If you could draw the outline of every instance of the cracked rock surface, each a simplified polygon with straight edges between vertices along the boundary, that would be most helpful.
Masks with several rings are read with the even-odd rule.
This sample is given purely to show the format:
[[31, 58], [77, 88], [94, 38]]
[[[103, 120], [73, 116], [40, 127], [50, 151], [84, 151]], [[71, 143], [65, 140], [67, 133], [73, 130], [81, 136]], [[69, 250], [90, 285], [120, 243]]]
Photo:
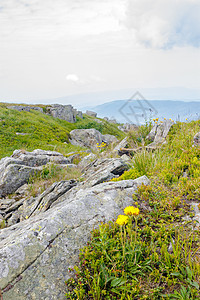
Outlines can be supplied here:
[[[106, 222], [113, 219], [123, 212], [124, 207], [132, 204], [132, 195], [142, 183], [148, 185], [149, 181], [145, 175], [137, 179], [114, 182], [110, 182], [102, 183], [92, 187], [84, 188], [76, 186], [68, 190], [57, 198], [50, 209], [10, 227], [0, 231], [0, 288], [2, 291], [4, 300], [47, 299], [65, 299], [65, 281], [71, 276], [68, 272], [68, 268], [78, 262], [79, 249], [86, 244], [90, 235], [90, 231], [102, 221]], [[62, 190], [62, 183], [60, 187]]]
[[0, 161], [0, 197], [4, 197], [9, 194], [14, 193], [18, 188], [27, 183], [30, 177], [35, 175], [42, 170], [43, 166], [49, 163], [59, 164], [63, 165], [70, 164], [70, 160], [59, 153], [54, 151], [48, 151], [37, 149], [31, 152], [19, 150], [15, 150], [12, 156], [3, 158]]

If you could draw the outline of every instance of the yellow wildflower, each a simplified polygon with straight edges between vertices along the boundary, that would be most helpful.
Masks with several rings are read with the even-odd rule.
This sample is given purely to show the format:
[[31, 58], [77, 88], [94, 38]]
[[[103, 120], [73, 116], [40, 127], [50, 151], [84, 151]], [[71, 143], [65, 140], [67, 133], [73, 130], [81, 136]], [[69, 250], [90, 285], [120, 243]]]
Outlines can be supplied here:
[[131, 206], [129, 206], [125, 208], [124, 211], [125, 215], [133, 215], [137, 216], [139, 213], [139, 208]]
[[116, 221], [117, 224], [119, 225], [123, 225], [128, 223], [128, 216], [123, 215], [119, 215]]
[[28, 216], [26, 216], [25, 219], [28, 219]]

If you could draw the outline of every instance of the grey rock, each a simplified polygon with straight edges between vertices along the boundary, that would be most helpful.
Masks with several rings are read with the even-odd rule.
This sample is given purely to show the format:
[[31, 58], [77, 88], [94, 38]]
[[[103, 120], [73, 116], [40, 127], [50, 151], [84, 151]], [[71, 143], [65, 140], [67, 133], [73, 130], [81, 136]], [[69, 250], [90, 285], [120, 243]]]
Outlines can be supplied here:
[[90, 154], [86, 156], [82, 159], [78, 165], [79, 167], [83, 169], [84, 168], [98, 157], [94, 154], [92, 153], [90, 153]]
[[15, 224], [19, 223], [20, 217], [18, 211], [17, 211], [13, 213], [12, 214], [10, 218], [9, 218], [7, 222], [7, 226], [11, 226]]
[[39, 196], [36, 198], [27, 199], [20, 208], [19, 210], [20, 214], [20, 219], [21, 221], [28, 217], [28, 218], [38, 214], [47, 210], [48, 210], [57, 199], [72, 188], [76, 186], [77, 182], [74, 180], [69, 180], [67, 181], [55, 182]]
[[6, 157], [0, 160], [0, 197], [4, 197], [9, 194], [14, 193], [17, 189], [23, 185], [28, 182], [29, 178], [38, 174], [42, 170], [43, 166], [49, 164], [47, 163], [52, 163], [62, 165], [70, 165], [70, 160], [66, 158], [61, 154], [57, 152], [53, 151], [46, 151], [38, 149], [30, 152], [19, 150], [14, 151], [11, 157]]
[[194, 139], [194, 145], [196, 146], [200, 146], [200, 132], [199, 132], [195, 134]]
[[92, 162], [91, 164], [87, 165], [83, 171], [85, 180], [83, 184], [88, 187], [89, 186], [94, 186], [101, 183], [112, 179], [113, 178], [117, 177], [122, 174], [123, 174], [123, 172], [129, 168], [127, 164], [122, 160], [119, 158], [108, 158], [104, 159], [98, 159]]
[[29, 133], [22, 133], [16, 132], [16, 135], [21, 135], [22, 136], [29, 135]]
[[77, 115], [81, 116], [80, 112], [76, 112], [78, 111], [72, 107], [74, 106], [70, 105], [66, 105], [54, 104], [52, 105], [47, 107], [49, 114], [55, 118], [63, 119], [64, 120], [71, 123], [75, 123], [76, 121], [76, 117]]
[[127, 163], [130, 163], [131, 161], [131, 159], [128, 155], [124, 154], [121, 156], [121, 160], [122, 160]]
[[10, 164], [3, 172], [3, 174], [0, 179], [0, 197], [4, 197], [9, 194], [14, 193], [19, 187], [28, 182], [29, 178], [38, 174], [41, 170], [41, 169], [34, 167], [25, 166], [16, 164]]
[[23, 203], [24, 201], [24, 199], [20, 199], [22, 200], [17, 201], [12, 205], [8, 207], [5, 211], [6, 215], [7, 214], [18, 209]]
[[[63, 200], [50, 209], [34, 217], [0, 231], [0, 288], [3, 292], [3, 299], [6, 300], [22, 299], [26, 300], [33, 299], [65, 299], [65, 281], [71, 276], [67, 269], [71, 266], [74, 266], [78, 261], [79, 249], [86, 244], [90, 236], [90, 232], [93, 227], [97, 227], [100, 222], [106, 222], [115, 218], [123, 212], [124, 207], [132, 204], [132, 195], [142, 183], [149, 184], [148, 179], [144, 176], [135, 180], [129, 180], [121, 182], [114, 182], [104, 183], [92, 188], [75, 190], [75, 188], [60, 197]], [[6, 288], [10, 284], [11, 289]]]
[[108, 122], [113, 124], [117, 124], [117, 123], [116, 119], [109, 119]]
[[129, 131], [134, 131], [138, 129], [138, 126], [134, 124], [131, 124], [128, 123], [124, 124], [120, 125], [119, 124], [118, 129], [126, 133], [131, 132]]
[[114, 149], [113, 151], [115, 151], [119, 152], [121, 148], [126, 148], [128, 144], [128, 139], [126, 136]]
[[147, 137], [147, 139], [151, 140], [153, 142], [159, 142], [157, 143], [163, 142], [166, 138], [172, 125], [174, 124], [172, 120], [164, 120], [163, 122], [158, 124], [154, 124], [154, 125]]
[[110, 135], [102, 135], [98, 130], [91, 128], [93, 129], [76, 129], [71, 131], [70, 134], [71, 138], [70, 142], [74, 145], [82, 146], [83, 147], [87, 147], [93, 149], [97, 149], [97, 143], [101, 144], [103, 140], [107, 141], [107, 144], [118, 141], [116, 140], [118, 139], [114, 136]]
[[39, 112], [43, 113], [43, 109], [41, 107], [35, 106], [20, 105], [16, 105], [10, 106], [10, 105], [6, 107], [9, 109], [11, 109], [19, 111], [25, 111], [30, 112], [32, 110], [41, 111]]
[[97, 117], [97, 113], [92, 111], [87, 110], [86, 113], [88, 115], [96, 118]]
[[102, 135], [103, 142], [104, 140], [106, 143], [107, 144], [115, 143], [119, 141], [118, 140], [115, 136], [108, 134], [104, 134], [106, 135]]

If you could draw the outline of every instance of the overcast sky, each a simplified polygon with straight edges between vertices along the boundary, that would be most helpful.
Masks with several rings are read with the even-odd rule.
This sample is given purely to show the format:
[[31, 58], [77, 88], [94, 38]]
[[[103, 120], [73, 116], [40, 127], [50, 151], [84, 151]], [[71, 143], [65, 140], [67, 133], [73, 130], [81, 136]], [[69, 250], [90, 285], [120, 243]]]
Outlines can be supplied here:
[[200, 80], [200, 0], [195, 0], [0, 0], [0, 101], [24, 100], [29, 101], [62, 97], [75, 94], [116, 90], [131, 88], [135, 89], [165, 87], [183, 87], [198, 89]]

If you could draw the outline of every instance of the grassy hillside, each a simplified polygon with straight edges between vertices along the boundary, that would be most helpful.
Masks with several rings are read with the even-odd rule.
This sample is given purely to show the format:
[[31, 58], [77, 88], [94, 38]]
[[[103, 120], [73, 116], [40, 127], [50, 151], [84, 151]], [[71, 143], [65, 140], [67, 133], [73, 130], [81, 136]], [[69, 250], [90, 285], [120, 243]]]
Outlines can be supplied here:
[[123, 300], [132, 299], [145, 300], [166, 299], [195, 300], [200, 299], [200, 236], [197, 221], [193, 220], [194, 214], [190, 203], [196, 202], [200, 210], [200, 149], [193, 146], [193, 137], [200, 129], [200, 122], [178, 123], [173, 126], [167, 138], [167, 143], [160, 149], [154, 152], [141, 151], [134, 156], [131, 169], [123, 174], [118, 180], [133, 179], [146, 174], [150, 180], [150, 186], [141, 186], [133, 197], [133, 206], [124, 209], [124, 214], [108, 224], [101, 224], [97, 230], [93, 231], [88, 246], [82, 249], [80, 256], [80, 266], [75, 268], [76, 276], [67, 282], [68, 292], [65, 299], [116, 299]]
[[[112, 134], [121, 139], [124, 135], [121, 131], [119, 131], [116, 124], [111, 124], [102, 119], [102, 123], [96, 123], [95, 118], [85, 115], [82, 120], [80, 117], [77, 122], [73, 124], [44, 114], [38, 111], [25, 112], [25, 111], [20, 112], [15, 110], [7, 109], [4, 104], [0, 104], [0, 158], [11, 155], [15, 149], [24, 149], [30, 151], [39, 148], [46, 150], [55, 150], [65, 154], [71, 151], [79, 150], [79, 147], [75, 147], [68, 143], [70, 131], [77, 128], [95, 128], [105, 134], [105, 133]], [[25, 133], [28, 135], [18, 135], [15, 133]]]

